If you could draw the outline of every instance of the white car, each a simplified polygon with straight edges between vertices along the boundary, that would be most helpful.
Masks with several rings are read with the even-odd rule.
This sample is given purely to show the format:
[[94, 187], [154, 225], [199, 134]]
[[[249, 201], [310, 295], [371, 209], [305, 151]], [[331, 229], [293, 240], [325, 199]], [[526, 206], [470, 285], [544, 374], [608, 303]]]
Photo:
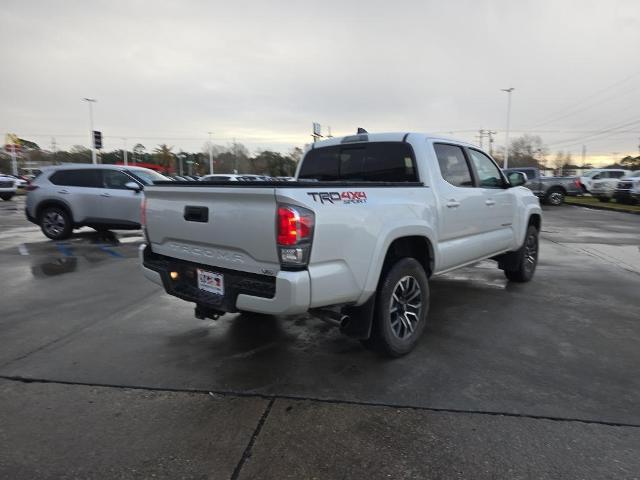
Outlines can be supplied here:
[[147, 243], [140, 252], [145, 277], [163, 286], [168, 293], [195, 304], [197, 318], [216, 318], [226, 312], [243, 311], [279, 315], [313, 314], [339, 325], [343, 333], [364, 341], [365, 345], [392, 356], [404, 355], [414, 347], [426, 325], [429, 300], [429, 278], [486, 259], [494, 259], [509, 281], [526, 282], [532, 279], [537, 264], [541, 211], [539, 200], [525, 185], [527, 176], [517, 171], [506, 176], [489, 155], [469, 143], [412, 132], [369, 134], [360, 130], [358, 135], [333, 138], [310, 145], [299, 165], [295, 182], [241, 182], [221, 184], [161, 182], [147, 188], [143, 208]]
[[616, 183], [614, 192], [613, 193], [613, 198], [620, 203], [636, 203], [640, 201], [640, 170], [636, 170], [632, 174], [621, 179]]
[[10, 201], [16, 193], [17, 189], [16, 180], [14, 177], [0, 174], [0, 198], [5, 201]]
[[277, 179], [268, 176], [252, 174], [210, 174], [199, 178], [199, 181], [210, 181], [208, 182], [217, 181], [223, 182], [228, 181], [234, 182], [261, 181], [272, 181]]
[[614, 179], [616, 180], [629, 175], [632, 171], [621, 169], [593, 169], [584, 173], [580, 178], [580, 182], [583, 188], [586, 192], [591, 193], [593, 182], [597, 180]]
[[614, 198], [620, 184], [637, 181], [640, 184], [640, 171], [635, 171], [621, 178], [613, 178], [597, 179], [592, 181], [590, 192], [593, 196], [598, 198], [601, 202], [607, 202]]

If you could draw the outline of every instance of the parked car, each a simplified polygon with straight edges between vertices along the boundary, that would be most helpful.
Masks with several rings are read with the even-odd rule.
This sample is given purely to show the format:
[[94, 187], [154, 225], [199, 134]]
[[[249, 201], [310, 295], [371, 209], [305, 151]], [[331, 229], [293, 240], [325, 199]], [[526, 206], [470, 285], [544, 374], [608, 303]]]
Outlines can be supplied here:
[[234, 181], [232, 182], [238, 181], [240, 175], [232, 174], [210, 174], [199, 177], [199, 181]]
[[623, 178], [616, 182], [612, 195], [615, 200], [620, 203], [636, 203], [640, 201], [640, 169]]
[[529, 189], [546, 204], [557, 206], [563, 204], [566, 196], [574, 196], [581, 193], [580, 183], [578, 177], [545, 177], [540, 175], [539, 169], [532, 167], [527, 167], [517, 168], [504, 169], [507, 175], [513, 172], [520, 172], [525, 173], [527, 177], [527, 181], [525, 185]]
[[26, 210], [27, 219], [41, 227], [43, 233], [49, 238], [56, 240], [68, 238], [76, 227], [88, 226], [99, 230], [118, 229], [140, 229], [140, 207], [143, 189], [157, 181], [166, 181], [168, 178], [152, 170], [140, 167], [128, 167], [117, 165], [90, 165], [76, 164], [43, 168], [42, 172], [27, 189]]
[[612, 179], [619, 179], [629, 175], [632, 171], [621, 169], [591, 169], [583, 174], [580, 178], [580, 181], [583, 191], [587, 193], [592, 193], [591, 190], [593, 182], [597, 180]]
[[14, 177], [12, 176], [0, 174], [0, 197], [3, 201], [7, 201], [11, 200], [16, 193], [17, 189], [16, 181]]
[[234, 182], [238, 181], [243, 182], [268, 181], [277, 181], [276, 177], [271, 177], [262, 175], [250, 174], [210, 174], [199, 178], [199, 181], [230, 181]]
[[216, 318], [226, 312], [242, 311], [284, 315], [308, 312], [340, 326], [342, 332], [362, 340], [366, 346], [396, 357], [412, 350], [425, 327], [429, 301], [429, 277], [489, 258], [495, 260], [511, 282], [527, 282], [533, 277], [537, 262], [541, 212], [538, 198], [524, 186], [526, 175], [511, 171], [507, 177], [488, 154], [467, 143], [415, 133], [362, 134], [337, 137], [313, 144], [298, 166], [297, 182], [208, 184], [160, 182], [148, 188], [143, 206], [147, 243], [140, 252], [144, 276], [164, 287], [168, 293], [196, 304], [195, 315], [199, 318]]
[[[610, 201], [614, 196], [619, 184], [629, 181], [636, 175], [640, 175], [640, 171], [636, 172], [633, 172], [626, 176], [621, 178], [600, 178], [592, 181], [590, 193], [601, 201], [606, 202]], [[626, 195], [628, 201], [630, 198], [629, 189], [627, 189]], [[625, 188], [622, 188], [620, 197], [622, 200], [622, 191]]]

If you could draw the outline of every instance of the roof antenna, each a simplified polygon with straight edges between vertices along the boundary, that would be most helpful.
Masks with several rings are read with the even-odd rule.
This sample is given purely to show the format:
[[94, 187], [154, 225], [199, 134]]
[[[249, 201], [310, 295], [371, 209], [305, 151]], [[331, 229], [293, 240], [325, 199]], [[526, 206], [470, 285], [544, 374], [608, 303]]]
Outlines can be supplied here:
[[368, 133], [367, 130], [361, 127], [358, 127], [357, 132], [357, 134], [366, 134]]

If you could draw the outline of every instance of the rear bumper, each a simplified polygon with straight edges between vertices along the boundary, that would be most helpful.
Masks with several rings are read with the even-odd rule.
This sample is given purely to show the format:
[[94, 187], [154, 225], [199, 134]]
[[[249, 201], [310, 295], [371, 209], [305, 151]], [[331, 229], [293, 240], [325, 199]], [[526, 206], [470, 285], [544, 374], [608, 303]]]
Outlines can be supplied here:
[[[310, 308], [310, 283], [308, 271], [281, 271], [274, 277], [231, 270], [188, 262], [152, 253], [148, 245], [142, 244], [139, 251], [143, 274], [147, 279], [164, 287], [167, 293], [206, 308], [226, 312], [235, 312], [239, 310], [276, 315], [288, 315], [304, 313]], [[195, 273], [197, 268], [223, 273], [225, 280], [225, 297], [198, 290]], [[180, 280], [173, 281], [168, 274], [172, 271], [178, 271]]]

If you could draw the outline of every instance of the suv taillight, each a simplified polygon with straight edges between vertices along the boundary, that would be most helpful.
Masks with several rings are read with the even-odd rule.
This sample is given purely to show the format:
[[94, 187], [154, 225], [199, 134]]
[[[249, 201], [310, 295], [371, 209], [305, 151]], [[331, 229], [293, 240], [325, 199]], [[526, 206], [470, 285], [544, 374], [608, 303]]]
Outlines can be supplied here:
[[312, 211], [302, 207], [289, 205], [278, 205], [277, 214], [277, 240], [280, 259], [280, 262], [283, 267], [297, 267], [304, 266], [308, 263], [312, 240], [315, 221], [315, 217]]

